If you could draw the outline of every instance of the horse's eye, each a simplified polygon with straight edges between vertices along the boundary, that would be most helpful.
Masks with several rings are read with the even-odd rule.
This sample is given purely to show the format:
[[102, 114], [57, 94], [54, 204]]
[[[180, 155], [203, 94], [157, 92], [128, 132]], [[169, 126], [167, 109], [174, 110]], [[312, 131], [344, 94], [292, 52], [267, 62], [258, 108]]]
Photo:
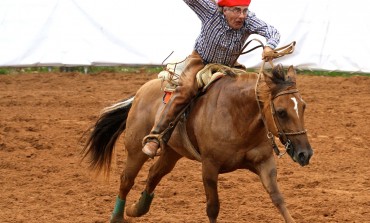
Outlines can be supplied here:
[[285, 109], [278, 109], [277, 112], [278, 117], [283, 119], [287, 117], [287, 113]]

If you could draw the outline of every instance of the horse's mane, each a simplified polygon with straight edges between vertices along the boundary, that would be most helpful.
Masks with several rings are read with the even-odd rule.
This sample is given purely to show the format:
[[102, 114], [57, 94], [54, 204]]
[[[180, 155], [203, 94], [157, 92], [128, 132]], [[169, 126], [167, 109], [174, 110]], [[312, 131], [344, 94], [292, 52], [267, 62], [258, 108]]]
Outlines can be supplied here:
[[261, 79], [258, 84], [257, 89], [257, 93], [260, 101], [262, 102], [271, 100], [275, 95], [284, 90], [292, 89], [296, 87], [295, 81], [292, 80], [288, 77], [287, 77], [286, 73], [283, 68], [283, 66], [279, 64], [272, 69], [271, 73], [267, 73], [266, 71], [263, 71], [263, 74], [259, 74], [261, 75]]

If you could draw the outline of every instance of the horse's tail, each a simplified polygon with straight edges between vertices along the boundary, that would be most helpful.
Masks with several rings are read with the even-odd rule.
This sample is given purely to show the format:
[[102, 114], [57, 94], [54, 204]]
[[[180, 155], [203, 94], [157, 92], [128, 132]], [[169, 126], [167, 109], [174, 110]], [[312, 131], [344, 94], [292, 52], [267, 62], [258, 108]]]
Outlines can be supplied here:
[[126, 127], [126, 120], [128, 116], [129, 111], [131, 108], [134, 96], [129, 98], [104, 109], [102, 113], [96, 122], [95, 125], [88, 129], [89, 133], [90, 132], [86, 143], [82, 151], [83, 155], [83, 159], [89, 156], [90, 168], [99, 172], [103, 171], [108, 175], [111, 167], [111, 160], [115, 143]]

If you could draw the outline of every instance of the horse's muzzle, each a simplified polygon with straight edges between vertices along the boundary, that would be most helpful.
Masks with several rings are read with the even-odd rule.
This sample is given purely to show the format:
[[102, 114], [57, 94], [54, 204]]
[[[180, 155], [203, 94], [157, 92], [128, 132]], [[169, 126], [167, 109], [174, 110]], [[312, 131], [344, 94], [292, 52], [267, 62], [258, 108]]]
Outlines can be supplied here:
[[313, 154], [313, 150], [311, 149], [308, 151], [298, 153], [298, 163], [302, 166], [308, 165], [309, 163], [309, 161]]
[[290, 155], [293, 160], [293, 161], [298, 162], [301, 166], [305, 166], [309, 164], [310, 158], [312, 157], [313, 153], [313, 151], [311, 147], [309, 146], [305, 148], [299, 148], [295, 149], [291, 147], [287, 149], [287, 153]]

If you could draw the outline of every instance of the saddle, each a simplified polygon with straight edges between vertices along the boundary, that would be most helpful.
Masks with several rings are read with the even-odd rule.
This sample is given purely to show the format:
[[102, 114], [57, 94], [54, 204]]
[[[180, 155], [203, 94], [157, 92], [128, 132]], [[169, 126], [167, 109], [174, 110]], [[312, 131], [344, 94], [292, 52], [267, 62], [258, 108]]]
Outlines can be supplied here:
[[[190, 102], [175, 119], [174, 123], [177, 127], [181, 136], [182, 144], [186, 149], [197, 161], [201, 161], [201, 157], [198, 148], [197, 150], [191, 142], [187, 133], [186, 127], [186, 123], [187, 117], [191, 110], [191, 106], [199, 96], [203, 94], [208, 90], [211, 85], [221, 78], [228, 75], [233, 76], [238, 75], [249, 74], [245, 69], [236, 68], [232, 68], [221, 64], [207, 64], [203, 69], [198, 72], [196, 76], [198, 87], [200, 91], [195, 98], [195, 99]], [[185, 68], [185, 60], [178, 63], [169, 63], [163, 71], [158, 74], [158, 78], [162, 80], [162, 90], [164, 91], [163, 102], [165, 104], [168, 102], [179, 83], [180, 76]], [[163, 89], [163, 84], [165, 81], [167, 84]]]
[[[196, 76], [198, 87], [202, 92], [206, 92], [209, 87], [210, 86], [219, 79], [223, 77], [228, 75], [232, 76], [246, 74], [247, 72], [243, 69], [237, 68], [233, 68], [220, 64], [211, 63], [206, 65], [203, 69], [198, 72]], [[169, 63], [163, 71], [158, 74], [158, 78], [162, 80], [162, 85], [163, 87], [163, 82], [167, 82], [166, 86], [162, 88], [164, 92], [163, 102], [167, 103], [170, 98], [172, 93], [176, 88], [179, 84], [179, 80], [182, 73], [185, 67], [185, 60], [178, 63]]]

